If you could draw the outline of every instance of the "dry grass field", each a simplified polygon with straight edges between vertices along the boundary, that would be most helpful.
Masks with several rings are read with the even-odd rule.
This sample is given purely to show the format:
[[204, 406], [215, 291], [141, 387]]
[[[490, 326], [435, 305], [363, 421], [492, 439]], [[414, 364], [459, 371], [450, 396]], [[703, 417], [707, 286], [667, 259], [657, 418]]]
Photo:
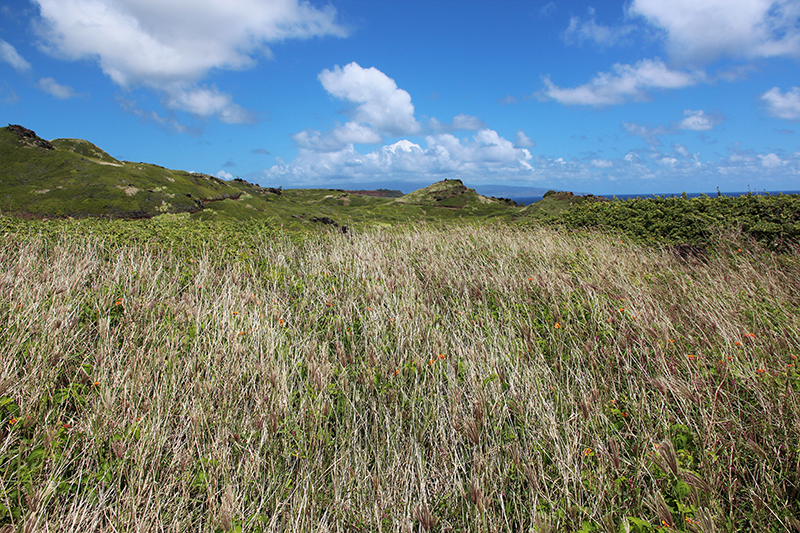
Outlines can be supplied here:
[[215, 245], [193, 246], [194, 240], [120, 239], [112, 224], [97, 223], [92, 231], [70, 231], [66, 220], [62, 230], [42, 233], [17, 225], [0, 239], [0, 531], [537, 531], [800, 531], [800, 266], [795, 255], [772, 255], [755, 244], [720, 237], [706, 257], [681, 259], [668, 248], [644, 247], [609, 233], [475, 225], [430, 226], [288, 237], [289, 232], [246, 233]]

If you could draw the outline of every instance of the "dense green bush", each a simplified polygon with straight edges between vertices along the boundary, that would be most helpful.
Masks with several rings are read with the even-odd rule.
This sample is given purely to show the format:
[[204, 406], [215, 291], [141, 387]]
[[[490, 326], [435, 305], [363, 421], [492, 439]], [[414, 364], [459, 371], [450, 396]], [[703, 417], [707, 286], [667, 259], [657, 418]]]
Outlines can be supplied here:
[[698, 198], [670, 197], [639, 198], [606, 202], [589, 202], [574, 206], [560, 215], [556, 220], [571, 227], [599, 227], [618, 230], [631, 236], [646, 240], [659, 240], [670, 243], [689, 243], [701, 246], [708, 246], [715, 236], [722, 232], [731, 230], [754, 239], [772, 250], [785, 251], [797, 245], [800, 240], [800, 195], [757, 195], [750, 194], [737, 197], [721, 196], [714, 198], [705, 195]]

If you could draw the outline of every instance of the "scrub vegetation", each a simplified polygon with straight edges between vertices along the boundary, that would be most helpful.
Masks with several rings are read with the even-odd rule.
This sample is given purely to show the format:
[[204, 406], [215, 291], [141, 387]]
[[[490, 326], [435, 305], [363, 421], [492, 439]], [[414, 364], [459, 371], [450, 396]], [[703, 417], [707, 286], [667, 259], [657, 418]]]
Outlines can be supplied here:
[[398, 224], [354, 231], [284, 231], [275, 222], [202, 220], [186, 213], [136, 221], [0, 219], [0, 315], [3, 355], [0, 371], [0, 522], [2, 531], [603, 531], [800, 531], [800, 263], [790, 248], [779, 255], [745, 233], [710, 232], [706, 252], [683, 255], [652, 239], [604, 230], [486, 222]]

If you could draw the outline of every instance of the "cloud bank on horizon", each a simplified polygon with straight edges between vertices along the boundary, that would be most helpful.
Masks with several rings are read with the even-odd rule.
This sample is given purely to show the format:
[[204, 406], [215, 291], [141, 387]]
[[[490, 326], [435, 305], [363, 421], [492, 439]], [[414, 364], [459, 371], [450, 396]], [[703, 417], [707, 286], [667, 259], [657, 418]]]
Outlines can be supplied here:
[[[52, 98], [52, 109], [72, 110], [88, 122], [103, 94], [124, 127], [141, 132], [145, 128], [180, 145], [185, 158], [216, 167], [202, 170], [228, 178], [234, 169], [253, 181], [290, 186], [372, 183], [426, 183], [455, 177], [471, 183], [501, 183], [605, 192], [740, 189], [745, 183], [756, 188], [800, 190], [800, 149], [793, 127], [800, 119], [800, 4], [795, 0], [638, 0], [583, 4], [579, 11], [567, 12], [553, 2], [521, 9], [518, 2], [477, 3], [456, 16], [453, 2], [443, 0], [440, 9], [416, 10], [417, 17], [428, 17], [439, 34], [417, 31], [414, 6], [389, 3], [371, 10], [348, 0], [323, 5], [299, 0], [32, 0], [26, 8], [0, 10], [9, 23], [0, 35], [0, 70], [10, 72], [0, 90], [0, 104], [11, 114], [34, 115], [37, 98]], [[235, 128], [252, 143], [237, 152], [222, 140], [236, 134]], [[528, 43], [529, 50], [508, 50], [512, 37]], [[83, 73], [71, 73], [67, 65], [80, 65]]]

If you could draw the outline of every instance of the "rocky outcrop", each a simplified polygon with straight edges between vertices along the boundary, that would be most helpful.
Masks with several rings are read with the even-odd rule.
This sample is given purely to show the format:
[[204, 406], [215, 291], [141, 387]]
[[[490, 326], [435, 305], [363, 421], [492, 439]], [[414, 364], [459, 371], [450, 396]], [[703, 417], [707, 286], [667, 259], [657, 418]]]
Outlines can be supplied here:
[[55, 150], [55, 147], [48, 141], [37, 136], [35, 132], [22, 126], [9, 124], [8, 126], [8, 130], [17, 134], [22, 141], [28, 145], [35, 146], [50, 150]]

